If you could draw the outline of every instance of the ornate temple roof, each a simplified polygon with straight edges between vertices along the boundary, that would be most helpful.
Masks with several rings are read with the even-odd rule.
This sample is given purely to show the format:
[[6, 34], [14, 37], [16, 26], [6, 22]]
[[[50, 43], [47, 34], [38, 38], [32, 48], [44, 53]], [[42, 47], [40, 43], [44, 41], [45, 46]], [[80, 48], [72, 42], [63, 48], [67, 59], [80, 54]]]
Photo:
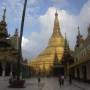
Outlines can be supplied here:
[[16, 28], [14, 35], [10, 37], [11, 44], [14, 49], [18, 49], [18, 39], [19, 41], [18, 29]]
[[[12, 60], [16, 62], [17, 61], [17, 57], [18, 53], [16, 49], [16, 47], [15, 49], [11, 43], [11, 39], [9, 34], [8, 33], [6, 19], [5, 21], [6, 17], [6, 9], [4, 9], [4, 14], [3, 12], [2, 20], [0, 22], [0, 61], [4, 61], [2, 60], [8, 61], [12, 61]], [[15, 43], [16, 42], [14, 38], [13, 42]], [[15, 32], [15, 34], [16, 34], [16, 33]], [[14, 36], [15, 36], [15, 35], [14, 34]], [[14, 45], [15, 47], [15, 44]]]
[[8, 34], [7, 27], [6, 29], [7, 25], [5, 20], [6, 16], [6, 9], [4, 9], [4, 11], [1, 22], [0, 23], [0, 38], [4, 38], [3, 37], [5, 38], [9, 36]]

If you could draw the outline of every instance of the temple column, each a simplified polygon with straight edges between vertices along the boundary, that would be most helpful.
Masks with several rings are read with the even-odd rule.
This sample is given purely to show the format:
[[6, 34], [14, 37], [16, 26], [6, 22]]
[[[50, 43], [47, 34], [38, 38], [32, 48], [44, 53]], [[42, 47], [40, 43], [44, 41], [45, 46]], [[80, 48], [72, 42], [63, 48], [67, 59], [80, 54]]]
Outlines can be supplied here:
[[77, 71], [77, 78], [79, 81], [80, 77], [80, 71], [78, 66]]
[[7, 63], [3, 62], [2, 63], [2, 75], [4, 78], [5, 74], [5, 64]]
[[11, 69], [10, 71], [11, 68], [10, 65], [10, 62], [7, 62], [5, 66], [5, 76], [10, 76]]
[[12, 76], [13, 68], [13, 64], [11, 62], [10, 67], [10, 76]]

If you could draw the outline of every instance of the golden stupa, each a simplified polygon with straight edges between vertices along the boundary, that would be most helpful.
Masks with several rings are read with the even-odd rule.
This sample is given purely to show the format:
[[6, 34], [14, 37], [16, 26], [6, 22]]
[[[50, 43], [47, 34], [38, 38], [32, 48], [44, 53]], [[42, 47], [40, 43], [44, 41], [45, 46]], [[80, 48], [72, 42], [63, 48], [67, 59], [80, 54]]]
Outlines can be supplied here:
[[54, 61], [55, 57], [54, 59], [55, 56], [55, 53], [57, 53], [57, 56], [59, 61], [57, 62], [61, 63], [62, 58], [64, 51], [64, 37], [63, 39], [62, 35], [60, 31], [60, 27], [58, 18], [58, 14], [56, 10], [54, 23], [53, 32], [50, 39], [49, 40], [48, 45], [45, 49], [41, 54], [31, 61], [30, 66], [33, 67], [38, 73], [38, 70], [42, 72], [50, 72], [52, 66], [53, 66]]

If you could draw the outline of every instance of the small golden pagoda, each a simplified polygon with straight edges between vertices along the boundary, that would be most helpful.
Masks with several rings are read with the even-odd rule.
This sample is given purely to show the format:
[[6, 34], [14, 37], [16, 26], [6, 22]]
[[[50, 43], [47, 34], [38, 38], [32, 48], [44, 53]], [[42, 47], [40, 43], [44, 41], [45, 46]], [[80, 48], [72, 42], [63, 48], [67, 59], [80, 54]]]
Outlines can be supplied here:
[[58, 60], [58, 64], [59, 62], [61, 65], [62, 61], [62, 57], [64, 52], [64, 42], [65, 44], [64, 39], [61, 33], [60, 28], [58, 17], [58, 14], [56, 10], [54, 23], [53, 32], [50, 39], [49, 40], [48, 45], [45, 49], [41, 54], [31, 61], [30, 66], [34, 68], [38, 74], [38, 72], [39, 72], [43, 73], [42, 72], [46, 73], [50, 73], [51, 70], [53, 66], [53, 64], [55, 60], [54, 61], [55, 57], [55, 53], [57, 53]]

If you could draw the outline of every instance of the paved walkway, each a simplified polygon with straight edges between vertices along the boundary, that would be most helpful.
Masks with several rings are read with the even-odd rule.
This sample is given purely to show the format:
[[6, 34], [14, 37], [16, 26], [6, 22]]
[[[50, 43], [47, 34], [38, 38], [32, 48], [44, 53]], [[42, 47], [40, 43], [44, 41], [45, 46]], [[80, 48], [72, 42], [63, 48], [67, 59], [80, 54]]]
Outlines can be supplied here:
[[60, 87], [59, 83], [57, 78], [41, 78], [41, 81], [39, 85], [38, 82], [37, 78], [33, 78], [29, 79], [26, 80], [26, 84], [24, 85], [27, 87], [20, 89], [16, 89], [8, 88], [8, 78], [0, 78], [0, 90], [90, 90], [90, 84], [80, 83], [82, 82], [73, 81], [73, 84], [71, 85], [70, 86], [68, 82], [66, 79], [64, 85]]
[[[67, 82], [69, 81], [65, 81], [64, 85], [60, 87], [59, 83], [57, 78], [50, 78], [45, 80], [45, 84], [42, 90], [83, 90], [77, 86], [73, 85], [74, 84], [71, 85]], [[90, 90], [90, 88], [88, 89], [89, 90]], [[85, 90], [87, 90], [86, 88]]]
[[82, 82], [81, 82], [74, 80], [73, 83], [73, 85], [81, 89], [82, 90], [90, 90], [90, 84]]

